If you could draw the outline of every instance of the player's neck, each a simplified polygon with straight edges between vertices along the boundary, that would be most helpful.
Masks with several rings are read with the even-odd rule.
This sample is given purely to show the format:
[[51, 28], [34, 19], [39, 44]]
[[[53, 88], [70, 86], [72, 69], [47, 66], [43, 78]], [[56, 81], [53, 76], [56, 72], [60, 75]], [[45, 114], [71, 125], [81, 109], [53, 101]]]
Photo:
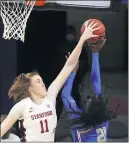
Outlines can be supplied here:
[[42, 103], [44, 99], [44, 97], [36, 96], [37, 95], [33, 95], [30, 97], [32, 101], [36, 104], [42, 104]]

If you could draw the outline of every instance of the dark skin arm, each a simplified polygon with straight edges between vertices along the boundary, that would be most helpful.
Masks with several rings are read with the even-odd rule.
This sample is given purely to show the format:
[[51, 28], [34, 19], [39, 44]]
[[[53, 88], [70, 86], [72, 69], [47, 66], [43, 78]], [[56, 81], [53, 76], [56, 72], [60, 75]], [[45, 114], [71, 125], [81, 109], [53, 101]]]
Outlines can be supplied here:
[[99, 41], [98, 40], [96, 44], [88, 43], [89, 48], [91, 49], [92, 53], [98, 53], [103, 47], [106, 41], [106, 39], [105, 38], [101, 38]]

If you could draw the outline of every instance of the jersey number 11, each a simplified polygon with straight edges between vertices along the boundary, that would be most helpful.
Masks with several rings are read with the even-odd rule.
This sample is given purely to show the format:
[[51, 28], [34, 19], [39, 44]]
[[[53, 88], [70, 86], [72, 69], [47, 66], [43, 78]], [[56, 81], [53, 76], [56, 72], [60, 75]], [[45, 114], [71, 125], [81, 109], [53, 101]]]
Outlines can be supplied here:
[[40, 123], [41, 129], [41, 133], [49, 132], [48, 126], [48, 122], [46, 118], [43, 122], [41, 119]]

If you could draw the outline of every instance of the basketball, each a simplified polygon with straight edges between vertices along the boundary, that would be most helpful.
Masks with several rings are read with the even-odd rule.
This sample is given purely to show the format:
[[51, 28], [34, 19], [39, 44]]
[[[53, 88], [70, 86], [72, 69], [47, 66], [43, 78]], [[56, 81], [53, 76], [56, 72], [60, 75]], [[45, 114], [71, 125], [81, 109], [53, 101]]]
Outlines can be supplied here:
[[[97, 30], [92, 33], [95, 35], [99, 35], [99, 37], [89, 39], [88, 42], [93, 43], [95, 43], [102, 38], [105, 37], [105, 26], [104, 25], [100, 20], [96, 19], [89, 19], [88, 22], [88, 26], [92, 21], [97, 22], [97, 26], [96, 24], [95, 28], [99, 27], [100, 29]], [[81, 33], [82, 35], [85, 29], [85, 23], [87, 22], [84, 22], [81, 28]]]

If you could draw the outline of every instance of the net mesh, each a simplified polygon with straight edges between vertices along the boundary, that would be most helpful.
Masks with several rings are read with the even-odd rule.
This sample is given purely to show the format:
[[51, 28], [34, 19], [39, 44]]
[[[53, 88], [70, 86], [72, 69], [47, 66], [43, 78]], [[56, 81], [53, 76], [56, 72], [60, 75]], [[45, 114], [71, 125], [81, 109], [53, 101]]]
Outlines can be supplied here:
[[4, 1], [0, 1], [0, 14], [2, 18], [4, 26], [4, 30], [3, 37], [5, 39], [11, 40], [9, 39], [13, 38], [17, 40], [19, 39], [24, 42], [25, 32], [26, 24], [29, 16], [32, 10], [35, 3], [35, 0], [29, 0], [25, 1], [21, 0], [12, 0], [6, 1], [6, 0]]

